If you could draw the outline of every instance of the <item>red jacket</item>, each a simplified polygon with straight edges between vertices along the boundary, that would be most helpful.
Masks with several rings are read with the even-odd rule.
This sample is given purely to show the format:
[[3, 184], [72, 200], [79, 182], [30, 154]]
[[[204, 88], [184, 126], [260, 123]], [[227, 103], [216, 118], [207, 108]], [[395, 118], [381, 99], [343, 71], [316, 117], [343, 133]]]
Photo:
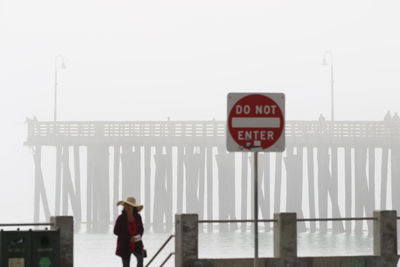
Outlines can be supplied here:
[[[127, 214], [124, 209], [117, 219], [114, 228], [114, 234], [118, 236], [117, 241], [116, 255], [120, 256], [124, 259], [129, 259], [130, 253], [131, 253], [130, 248], [130, 240], [131, 236], [129, 232]], [[142, 236], [144, 231], [143, 226], [142, 219], [139, 213], [135, 215], [135, 220], [137, 220], [138, 226], [138, 233]], [[142, 241], [136, 242], [136, 249], [143, 251], [143, 245]]]

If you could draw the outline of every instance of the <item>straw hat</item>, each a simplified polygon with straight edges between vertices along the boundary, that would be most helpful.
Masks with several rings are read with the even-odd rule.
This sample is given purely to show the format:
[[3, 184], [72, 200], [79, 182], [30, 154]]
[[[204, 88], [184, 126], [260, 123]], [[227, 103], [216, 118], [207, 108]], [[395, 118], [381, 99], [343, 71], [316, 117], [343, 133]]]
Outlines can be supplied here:
[[122, 200], [117, 202], [117, 206], [120, 205], [127, 204], [133, 207], [137, 208], [138, 211], [141, 211], [143, 209], [143, 205], [140, 205], [136, 203], [136, 199], [133, 197], [127, 197], [126, 200]]

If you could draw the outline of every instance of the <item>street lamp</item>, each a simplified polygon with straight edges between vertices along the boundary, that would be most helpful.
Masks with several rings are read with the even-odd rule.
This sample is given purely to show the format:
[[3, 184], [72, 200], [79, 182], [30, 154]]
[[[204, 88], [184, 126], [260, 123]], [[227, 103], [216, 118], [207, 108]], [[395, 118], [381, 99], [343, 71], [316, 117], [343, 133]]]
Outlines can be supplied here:
[[54, 121], [57, 121], [57, 99], [58, 81], [58, 72], [60, 69], [62, 70], [66, 69], [66, 66], [64, 62], [64, 58], [62, 55], [58, 55], [55, 57], [54, 66], [55, 75], [54, 94]]
[[[322, 65], [325, 66], [330, 66], [331, 78], [331, 120], [334, 121], [334, 80], [333, 61], [333, 56], [331, 51], [325, 51], [323, 58]], [[329, 60], [328, 62], [328, 58], [329, 56]]]

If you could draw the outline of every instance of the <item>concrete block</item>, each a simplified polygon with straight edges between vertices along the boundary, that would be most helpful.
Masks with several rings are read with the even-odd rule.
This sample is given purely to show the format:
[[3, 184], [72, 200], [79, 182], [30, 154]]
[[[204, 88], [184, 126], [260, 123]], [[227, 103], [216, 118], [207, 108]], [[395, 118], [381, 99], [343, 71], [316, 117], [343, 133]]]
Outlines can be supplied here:
[[182, 267], [193, 266], [198, 259], [198, 214], [176, 214], [175, 217], [175, 267]]
[[378, 219], [374, 221], [374, 238], [373, 243], [374, 251], [374, 255], [378, 256], [387, 257], [392, 257], [397, 255], [397, 214], [395, 210], [390, 211], [374, 211], [374, 216]]
[[60, 230], [60, 267], [73, 267], [73, 263], [74, 259], [73, 255], [74, 239], [74, 230], [73, 224], [74, 224], [72, 216], [57, 216], [53, 217], [50, 217], [50, 220], [53, 225], [52, 228]]
[[274, 257], [283, 259], [289, 264], [295, 264], [297, 256], [297, 222], [296, 213], [281, 213], [277, 214], [274, 214], [274, 219], [278, 221], [274, 223]]

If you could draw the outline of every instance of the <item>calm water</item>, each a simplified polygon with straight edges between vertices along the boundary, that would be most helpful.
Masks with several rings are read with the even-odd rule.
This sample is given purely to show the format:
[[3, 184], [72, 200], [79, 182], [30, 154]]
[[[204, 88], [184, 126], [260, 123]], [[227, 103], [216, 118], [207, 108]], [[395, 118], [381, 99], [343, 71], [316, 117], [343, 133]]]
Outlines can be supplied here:
[[[298, 234], [298, 252], [299, 256], [360, 255], [372, 255], [373, 251], [373, 242], [372, 238], [366, 234], [359, 235], [335, 234], [329, 233], [325, 234], [305, 232]], [[250, 231], [244, 233], [237, 231], [230, 233], [215, 233], [200, 232], [199, 237], [199, 257], [204, 258], [230, 258], [251, 257], [254, 255], [253, 246], [253, 235]], [[100, 267], [121, 266], [119, 257], [115, 256], [115, 250], [116, 238], [111, 232], [107, 234], [94, 234], [78, 233], [75, 237], [75, 266], [93, 266]], [[143, 238], [149, 256], [148, 260], [158, 249], [170, 234], [163, 234], [146, 232]], [[273, 254], [273, 233], [272, 232], [260, 233], [259, 253], [261, 257], [271, 257]], [[162, 261], [166, 258], [168, 254], [174, 250], [174, 240], [172, 240], [152, 266], [159, 266]], [[173, 266], [173, 256], [165, 266]]]

